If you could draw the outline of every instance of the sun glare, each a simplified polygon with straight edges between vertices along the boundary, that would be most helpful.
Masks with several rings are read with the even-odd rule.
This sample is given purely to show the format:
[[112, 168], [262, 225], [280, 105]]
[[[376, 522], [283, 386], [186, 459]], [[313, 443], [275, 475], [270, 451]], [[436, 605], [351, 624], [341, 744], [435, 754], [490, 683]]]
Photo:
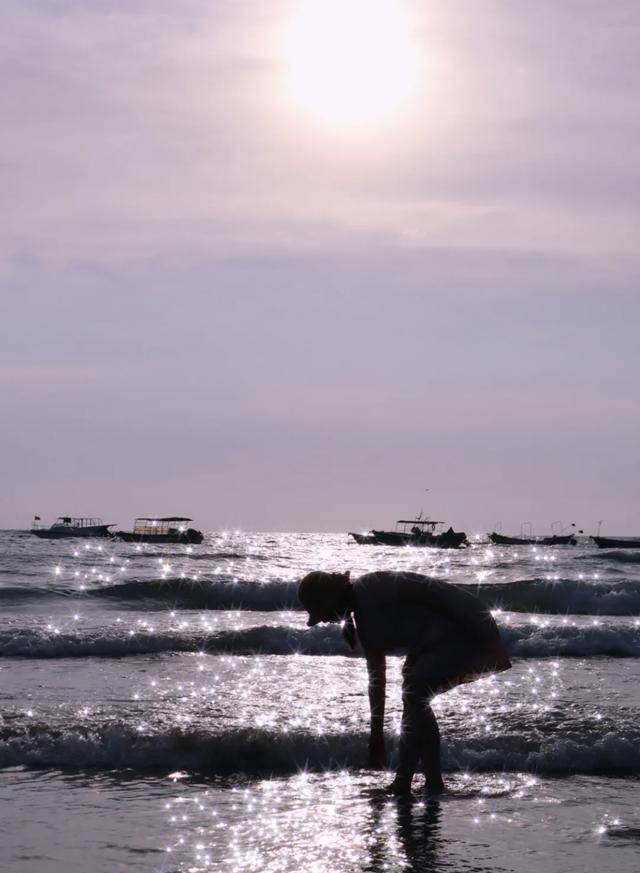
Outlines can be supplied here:
[[420, 67], [417, 46], [412, 36], [410, 19], [400, 0], [300, 0], [285, 34], [284, 47], [288, 86], [292, 99], [298, 107], [323, 123], [333, 127], [368, 128], [389, 122], [405, 110], [416, 90]]

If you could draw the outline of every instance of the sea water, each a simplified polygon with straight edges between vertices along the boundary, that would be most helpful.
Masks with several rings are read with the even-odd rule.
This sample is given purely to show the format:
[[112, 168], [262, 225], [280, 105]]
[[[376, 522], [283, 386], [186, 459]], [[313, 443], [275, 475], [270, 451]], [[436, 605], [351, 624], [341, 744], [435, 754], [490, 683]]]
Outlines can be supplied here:
[[[345, 534], [209, 533], [201, 546], [148, 546], [101, 540], [43, 541], [24, 532], [0, 531], [0, 869], [17, 873], [268, 871], [488, 871], [637, 871], [640, 867], [640, 551], [600, 551], [586, 542], [574, 547], [496, 547], [478, 544], [460, 551], [358, 546]], [[424, 803], [417, 778], [413, 799], [398, 802], [379, 792], [391, 776], [366, 770], [368, 731], [367, 677], [363, 658], [348, 649], [337, 626], [308, 627], [296, 601], [297, 580], [311, 569], [350, 570], [353, 575], [383, 569], [413, 570], [467, 586], [491, 606], [513, 660], [512, 670], [459, 688], [437, 699], [447, 793], [437, 802]], [[400, 719], [400, 658], [390, 658], [388, 673], [387, 747], [393, 765]]]

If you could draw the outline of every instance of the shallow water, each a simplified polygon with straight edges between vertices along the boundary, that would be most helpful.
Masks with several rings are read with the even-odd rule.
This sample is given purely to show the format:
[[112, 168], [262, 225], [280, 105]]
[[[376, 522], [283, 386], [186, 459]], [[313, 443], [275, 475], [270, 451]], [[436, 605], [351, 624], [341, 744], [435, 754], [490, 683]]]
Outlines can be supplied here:
[[608, 869], [629, 873], [638, 869], [640, 833], [637, 823], [640, 789], [637, 780], [577, 776], [561, 779], [538, 778], [529, 774], [450, 775], [450, 792], [441, 801], [425, 803], [418, 795], [407, 801], [389, 800], [375, 791], [384, 779], [361, 770], [231, 782], [214, 777], [208, 780], [130, 776], [124, 774], [30, 771], [19, 768], [0, 773], [0, 802], [22, 826], [4, 830], [2, 852], [8, 868], [16, 873], [66, 873], [70, 870], [161, 871], [271, 871], [277, 873], [301, 871], [474, 871], [480, 873], [499, 871], [581, 871]]
[[[519, 549], [476, 546], [459, 552], [357, 546], [344, 535], [258, 534], [208, 535], [202, 546], [155, 549], [111, 542], [48, 542], [15, 532], [0, 532], [0, 868], [24, 873], [123, 870], [200, 871], [427, 870], [637, 870], [640, 833], [640, 691], [636, 677], [640, 645], [640, 552], [601, 552], [588, 546]], [[473, 587], [492, 606], [515, 665], [509, 672], [462, 687], [438, 698], [448, 796], [424, 806], [418, 792], [410, 804], [394, 802], [375, 794], [390, 776], [366, 771], [368, 705], [365, 662], [348, 650], [335, 626], [306, 629], [295, 600], [296, 580], [317, 567], [351, 569], [354, 574], [383, 568], [416, 570]], [[392, 764], [399, 727], [399, 658], [390, 659], [387, 740]]]

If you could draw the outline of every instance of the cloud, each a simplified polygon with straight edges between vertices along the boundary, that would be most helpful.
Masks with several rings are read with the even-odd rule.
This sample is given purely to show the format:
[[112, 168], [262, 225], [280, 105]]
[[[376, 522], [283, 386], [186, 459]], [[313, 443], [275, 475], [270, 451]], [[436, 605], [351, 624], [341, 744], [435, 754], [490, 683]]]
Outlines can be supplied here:
[[230, 520], [260, 527], [378, 524], [396, 511], [411, 511], [418, 483], [437, 484], [447, 518], [462, 506], [486, 525], [507, 511], [520, 523], [519, 499], [530, 492], [541, 515], [597, 492], [603, 516], [632, 517], [634, 449], [639, 430], [636, 396], [639, 261], [637, 207], [639, 189], [638, 6], [626, 0], [523, 4], [485, 2], [411, 4], [429, 70], [413, 114], [395, 127], [364, 137], [320, 130], [288, 104], [277, 37], [290, 3], [145, 0], [5, 0], [0, 45], [2, 136], [0, 143], [0, 362], [8, 512], [29, 516], [44, 494], [54, 515], [70, 482], [82, 506], [100, 493], [105, 514], [118, 518], [122, 495], [157, 507], [164, 497], [216, 524], [211, 494]]
[[601, 4], [539, 4], [534, 11], [497, 2], [484, 6], [414, 8], [431, 64], [423, 102], [407, 124], [371, 139], [322, 135], [289, 107], [282, 82], [277, 36], [287, 5], [245, 4], [61, 3], [10, 4], [2, 45], [4, 137], [0, 149], [0, 178], [3, 202], [0, 236], [14, 258], [41, 258], [52, 264], [88, 261], [123, 263], [159, 257], [174, 261], [237, 253], [373, 246], [383, 236], [401, 245], [621, 256], [637, 251], [635, 203], [640, 186], [640, 159], [632, 145], [640, 137], [640, 115], [630, 82], [637, 81], [633, 47], [639, 18], [630, 4], [618, 3], [613, 12]]

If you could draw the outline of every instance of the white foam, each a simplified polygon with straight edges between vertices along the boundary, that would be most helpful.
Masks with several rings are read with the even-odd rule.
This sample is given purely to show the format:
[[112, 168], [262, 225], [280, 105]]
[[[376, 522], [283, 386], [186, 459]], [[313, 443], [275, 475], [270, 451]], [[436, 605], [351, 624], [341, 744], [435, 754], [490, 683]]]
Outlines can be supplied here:
[[[220, 734], [211, 734], [204, 731], [185, 732], [177, 729], [144, 734], [126, 725], [116, 724], [93, 730], [75, 728], [52, 731], [43, 728], [0, 739], [0, 767], [29, 766], [173, 771], [177, 770], [220, 775], [234, 774], [261, 775], [268, 773], [293, 773], [303, 769], [319, 771], [349, 767], [358, 769], [366, 766], [368, 739], [364, 732], [317, 736], [301, 732], [272, 732], [262, 729], [239, 729]], [[532, 744], [531, 739], [493, 736], [468, 742], [443, 742], [443, 765], [445, 770], [469, 769], [482, 772], [505, 771], [533, 771], [540, 774], [581, 773], [640, 774], [640, 745], [638, 736], [621, 737], [612, 733], [606, 733], [599, 737], [567, 738], [555, 736]], [[393, 766], [395, 738], [388, 737], [391, 760]]]

